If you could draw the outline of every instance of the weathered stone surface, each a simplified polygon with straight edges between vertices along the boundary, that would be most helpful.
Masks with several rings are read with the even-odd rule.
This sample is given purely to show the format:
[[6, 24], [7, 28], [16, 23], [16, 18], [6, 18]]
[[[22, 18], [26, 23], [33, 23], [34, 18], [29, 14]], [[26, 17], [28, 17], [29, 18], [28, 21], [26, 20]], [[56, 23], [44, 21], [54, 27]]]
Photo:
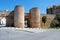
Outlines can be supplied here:
[[16, 6], [14, 10], [14, 23], [15, 27], [23, 28], [24, 26], [24, 7], [22, 6]]
[[14, 27], [14, 12], [13, 11], [11, 12], [10, 13], [7, 17], [6, 15], [6, 26]]
[[38, 8], [32, 8], [30, 11], [30, 23], [32, 24], [30, 24], [32, 28], [36, 28], [40, 27], [40, 9]]
[[[27, 20], [27, 26], [33, 28], [48, 28], [49, 27], [52, 20], [54, 19], [55, 15], [49, 14], [40, 14], [40, 9], [38, 8], [32, 8], [30, 11], [30, 13], [25, 13], [24, 15], [24, 7], [22, 6], [16, 6], [14, 10], [10, 12], [11, 11], [0, 11], [0, 17], [7, 17], [6, 18], [6, 22], [7, 26], [12, 26], [22, 28], [24, 28], [25, 23], [24, 25], [24, 19]], [[43, 16], [47, 16], [47, 20], [45, 24], [45, 27], [44, 24], [42, 21], [42, 18]], [[50, 8], [51, 8], [51, 7], [50, 6]], [[57, 11], [58, 11], [58, 10], [57, 9]], [[0, 19], [1, 19], [2, 18], [0, 18]]]
[[[40, 16], [41, 22], [40, 21], [41, 24], [41, 28], [46, 28], [50, 27], [50, 25], [52, 21], [55, 17], [57, 15], [45, 14], [41, 14], [41, 18]], [[47, 17], [47, 20], [44, 26], [44, 23], [42, 21], [42, 17], [45, 16]]]

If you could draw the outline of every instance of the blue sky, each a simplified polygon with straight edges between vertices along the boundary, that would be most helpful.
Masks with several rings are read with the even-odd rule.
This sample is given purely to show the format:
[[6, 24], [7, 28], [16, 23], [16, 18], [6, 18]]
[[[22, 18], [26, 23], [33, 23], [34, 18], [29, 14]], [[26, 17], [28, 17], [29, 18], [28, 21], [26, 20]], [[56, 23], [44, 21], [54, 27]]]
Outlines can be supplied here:
[[46, 14], [46, 8], [49, 6], [60, 4], [60, 0], [0, 0], [0, 10], [10, 10], [11, 11], [15, 9], [13, 8], [17, 5], [23, 5], [25, 9], [26, 14], [28, 12], [29, 12], [30, 9], [34, 7], [39, 7], [42, 14]]

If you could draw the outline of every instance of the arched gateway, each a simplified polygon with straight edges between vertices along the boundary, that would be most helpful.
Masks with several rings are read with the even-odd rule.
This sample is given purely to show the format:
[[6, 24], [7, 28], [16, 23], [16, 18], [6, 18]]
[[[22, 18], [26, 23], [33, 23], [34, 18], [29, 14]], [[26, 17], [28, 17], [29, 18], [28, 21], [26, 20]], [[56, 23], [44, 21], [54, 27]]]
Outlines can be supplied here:
[[[29, 13], [24, 13], [24, 7], [23, 6], [16, 6], [13, 11], [0, 11], [0, 17], [5, 17], [6, 20], [6, 25], [8, 27], [28, 28], [29, 27], [29, 28], [39, 28], [43, 26], [43, 24], [41, 20], [43, 16], [47, 16], [48, 18], [47, 19], [46, 25], [48, 27], [50, 26], [51, 21], [53, 20], [54, 17], [55, 17], [55, 15], [42, 15], [40, 14], [40, 9], [38, 7], [33, 8], [29, 11]], [[50, 21], [49, 19], [51, 19]], [[2, 21], [0, 20], [0, 21]], [[1, 19], [1, 18], [0, 18]], [[48, 24], [47, 24], [48, 23]]]

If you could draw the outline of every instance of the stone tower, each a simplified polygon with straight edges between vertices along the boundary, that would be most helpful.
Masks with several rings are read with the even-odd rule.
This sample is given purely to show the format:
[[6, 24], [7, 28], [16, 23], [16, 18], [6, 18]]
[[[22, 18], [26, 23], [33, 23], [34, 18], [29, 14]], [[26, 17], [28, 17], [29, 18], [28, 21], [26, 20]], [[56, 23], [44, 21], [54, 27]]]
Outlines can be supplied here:
[[24, 7], [22, 6], [16, 6], [14, 10], [14, 26], [20, 28], [24, 28]]
[[30, 24], [32, 28], [39, 28], [40, 26], [40, 9], [36, 7], [37, 8], [32, 8], [30, 11]]

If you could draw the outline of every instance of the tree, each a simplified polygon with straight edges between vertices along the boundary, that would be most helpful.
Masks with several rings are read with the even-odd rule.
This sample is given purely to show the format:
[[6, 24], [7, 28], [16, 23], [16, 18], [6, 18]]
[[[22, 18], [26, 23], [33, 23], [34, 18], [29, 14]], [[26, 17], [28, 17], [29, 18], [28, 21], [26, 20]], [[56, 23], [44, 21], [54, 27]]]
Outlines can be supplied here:
[[44, 23], [44, 27], [47, 20], [47, 17], [45, 16], [42, 17], [42, 22]]
[[57, 19], [59, 23], [59, 27], [60, 25], [60, 16], [56, 16]]
[[59, 27], [59, 23], [58, 20], [53, 20], [50, 26], [52, 27], [50, 28], [55, 28]]
[[57, 16], [52, 20], [50, 27], [53, 28], [60, 28], [60, 16], [59, 15], [55, 15]]

